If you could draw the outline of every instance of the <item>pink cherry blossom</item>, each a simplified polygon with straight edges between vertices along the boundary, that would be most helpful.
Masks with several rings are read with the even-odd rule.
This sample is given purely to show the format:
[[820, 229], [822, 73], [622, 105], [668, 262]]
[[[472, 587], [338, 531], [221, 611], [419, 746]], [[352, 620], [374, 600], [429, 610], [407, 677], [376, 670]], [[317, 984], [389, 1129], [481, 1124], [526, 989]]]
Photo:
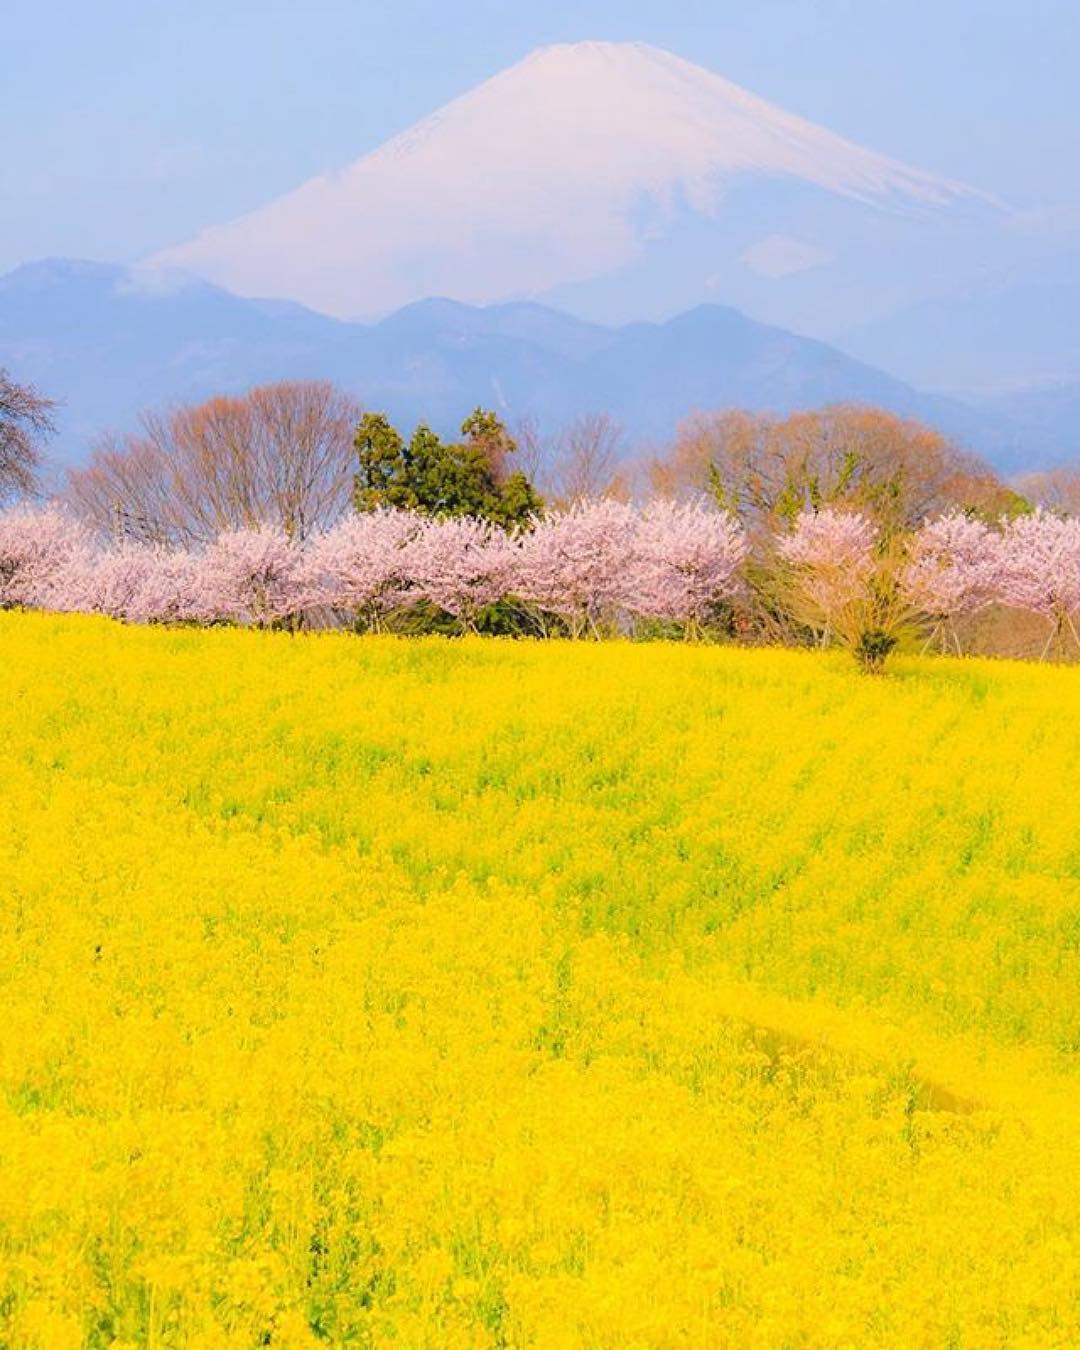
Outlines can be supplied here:
[[729, 513], [717, 511], [700, 502], [685, 505], [661, 499], [648, 505], [635, 520], [631, 607], [639, 615], [696, 624], [703, 621], [716, 601], [732, 597], [740, 587], [740, 569], [749, 550], [744, 530]]
[[598, 637], [602, 628], [614, 625], [632, 598], [632, 564], [635, 554], [636, 513], [630, 505], [608, 498], [586, 500], [539, 520], [534, 529], [521, 537], [514, 588], [517, 597], [542, 612], [558, 615], [577, 637], [589, 632]]
[[154, 550], [143, 544], [126, 542], [116, 547], [98, 551], [69, 583], [72, 602], [79, 610], [104, 614], [119, 619], [130, 619], [139, 594], [146, 590], [148, 574], [153, 566]]
[[415, 595], [460, 620], [465, 629], [473, 628], [479, 611], [505, 597], [510, 587], [514, 574], [517, 546], [503, 531], [485, 522], [466, 517], [424, 520], [403, 548], [406, 574], [414, 589]]
[[998, 598], [1004, 605], [1044, 616], [1052, 626], [1046, 650], [1068, 630], [1078, 643], [1077, 623], [1080, 618], [1080, 519], [1059, 517], [1041, 511], [1032, 515], [1015, 518], [1005, 526], [998, 545]]
[[330, 530], [312, 538], [305, 550], [304, 571], [308, 605], [326, 605], [336, 612], [362, 616], [370, 625], [377, 628], [385, 616], [406, 602], [409, 590], [404, 546], [417, 532], [420, 522], [415, 514], [399, 510], [381, 509], [345, 518]]
[[138, 623], [196, 621], [207, 617], [202, 597], [200, 559], [196, 554], [135, 542], [124, 542], [120, 546], [97, 553], [83, 571], [81, 582], [77, 583], [79, 608]]
[[[528, 606], [542, 629], [556, 615], [575, 636], [624, 631], [639, 617], [678, 621], [691, 633], [715, 603], [737, 593], [748, 549], [745, 534], [733, 518], [706, 505], [655, 502], [641, 509], [606, 498], [587, 500], [534, 522], [534, 529], [515, 537], [476, 519], [435, 520], [410, 512], [386, 510], [350, 517], [302, 546], [271, 526], [224, 533], [203, 552], [172, 551], [132, 541], [103, 547], [60, 508], [19, 506], [0, 513], [0, 604], [103, 613], [132, 622], [232, 621], [263, 626], [319, 606], [341, 618], [363, 616], [373, 628], [398, 607], [420, 599], [453, 616], [468, 631], [486, 606], [507, 597]], [[1011, 521], [999, 531], [954, 513], [929, 522], [910, 537], [879, 539], [873, 522], [859, 513], [829, 509], [799, 515], [791, 532], [776, 540], [778, 596], [796, 619], [828, 639], [880, 657], [919, 613], [947, 632], [955, 619], [995, 602], [1043, 616], [1051, 628], [1047, 647], [1070, 636], [1080, 644], [1080, 522], [1043, 513]]]
[[901, 583], [912, 604], [932, 618], [948, 619], [975, 612], [993, 601], [998, 590], [1000, 560], [997, 536], [983, 522], [953, 513], [924, 523], [911, 539], [908, 562], [901, 575]]
[[133, 622], [198, 622], [207, 617], [202, 581], [201, 557], [188, 551], [154, 548], [150, 566], [145, 569], [140, 587], [133, 597], [127, 617]]
[[818, 512], [806, 511], [797, 516], [792, 532], [776, 539], [777, 552], [791, 570], [795, 587], [808, 608], [819, 613], [824, 626], [829, 627], [842, 610], [860, 600], [874, 571], [874, 551], [877, 533], [874, 524], [863, 514], [826, 508]]
[[199, 610], [208, 616], [261, 626], [292, 616], [302, 609], [306, 598], [302, 552], [279, 527], [261, 526], [224, 532], [206, 549], [198, 568], [200, 594], [196, 603]]
[[53, 506], [41, 508], [19, 506], [0, 513], [0, 607], [19, 605], [57, 610], [74, 609], [73, 580], [84, 569], [92, 553], [92, 540], [85, 528], [60, 508]]

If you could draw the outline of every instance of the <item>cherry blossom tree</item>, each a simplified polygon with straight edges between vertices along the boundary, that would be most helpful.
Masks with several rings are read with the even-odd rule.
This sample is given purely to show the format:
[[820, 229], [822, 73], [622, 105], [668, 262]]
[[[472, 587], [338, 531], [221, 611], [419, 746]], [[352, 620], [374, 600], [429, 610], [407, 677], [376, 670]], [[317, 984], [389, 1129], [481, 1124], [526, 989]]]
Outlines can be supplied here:
[[517, 545], [505, 532], [487, 522], [468, 517], [456, 517], [444, 519], [425, 518], [404, 547], [406, 573], [417, 598], [425, 600], [458, 620], [463, 631], [474, 631], [480, 611], [505, 597], [514, 579]]
[[308, 605], [326, 605], [337, 613], [360, 618], [368, 628], [378, 631], [388, 615], [407, 601], [410, 586], [404, 547], [416, 533], [420, 522], [415, 514], [401, 510], [383, 508], [348, 517], [332, 528], [312, 540], [305, 553], [304, 572]]
[[182, 550], [171, 550], [159, 547], [154, 549], [153, 565], [144, 576], [143, 586], [134, 599], [129, 617], [134, 622], [200, 622], [206, 620], [207, 614], [202, 578], [201, 556]]
[[0, 513], [0, 608], [23, 606], [57, 610], [74, 609], [75, 578], [83, 571], [92, 552], [92, 540], [86, 529], [64, 511], [54, 506], [39, 508], [19, 506]]
[[117, 619], [131, 619], [137, 596], [146, 589], [147, 575], [152, 566], [152, 549], [142, 544], [127, 543], [95, 553], [71, 582], [72, 601], [79, 610], [104, 614]]
[[[532, 531], [514, 536], [489, 522], [463, 517], [440, 520], [389, 508], [345, 520], [304, 546], [291, 541], [283, 528], [265, 526], [223, 532], [203, 552], [130, 541], [101, 548], [83, 526], [58, 507], [19, 506], [0, 513], [0, 605], [108, 614], [131, 622], [203, 622], [223, 619], [264, 626], [294, 618], [317, 604], [379, 626], [392, 611], [421, 600], [456, 619], [462, 631], [474, 631], [484, 608], [510, 597], [529, 607], [543, 632], [554, 615], [577, 637], [623, 631], [635, 617], [676, 620], [694, 634], [718, 600], [731, 599], [743, 584], [748, 538], [733, 517], [706, 504], [659, 500], [640, 510], [608, 497], [585, 501], [536, 521]], [[1080, 643], [1080, 520], [1042, 513], [1009, 521], [999, 531], [954, 512], [931, 521], [911, 535], [878, 529], [864, 514], [829, 508], [799, 514], [792, 529], [775, 539], [774, 599], [798, 624], [851, 649], [865, 669], [878, 670], [905, 630], [927, 620], [955, 631], [954, 620], [995, 602], [1044, 617], [1050, 626], [1046, 649]]]
[[1041, 511], [1032, 515], [1016, 518], [1005, 526], [998, 544], [997, 596], [1004, 605], [1043, 616], [1050, 625], [1043, 657], [1055, 646], [1064, 651], [1068, 635], [1080, 646], [1077, 624], [1080, 619], [1080, 519], [1058, 517]]
[[909, 558], [900, 575], [900, 582], [908, 601], [931, 621], [932, 627], [928, 642], [939, 636], [951, 639], [958, 655], [962, 650], [955, 622], [958, 618], [975, 613], [992, 603], [998, 594], [1000, 579], [999, 537], [984, 523], [957, 513], [949, 513], [923, 524], [910, 540]]
[[650, 503], [637, 518], [634, 533], [633, 585], [632, 610], [639, 615], [686, 623], [688, 636], [697, 633], [717, 601], [733, 597], [740, 588], [740, 570], [749, 550], [744, 530], [729, 513], [716, 510], [699, 501], [687, 504], [661, 499]]
[[818, 512], [806, 511], [799, 515], [790, 534], [779, 536], [776, 541], [777, 552], [793, 571], [798, 589], [806, 605], [819, 617], [822, 630], [830, 629], [839, 613], [862, 595], [874, 569], [874, 549], [877, 533], [871, 521], [860, 512], [846, 512], [827, 508]]
[[197, 621], [210, 616], [203, 599], [200, 557], [190, 552], [134, 542], [126, 542], [91, 555], [72, 582], [72, 595], [77, 608], [136, 623]]
[[300, 548], [291, 542], [283, 528], [260, 526], [255, 528], [226, 531], [217, 537], [200, 558], [198, 609], [208, 617], [252, 624], [262, 627], [293, 617], [303, 608], [306, 598], [303, 559]]
[[836, 641], [850, 650], [865, 671], [878, 672], [913, 617], [898, 581], [903, 559], [901, 536], [893, 535], [883, 542], [874, 524], [863, 514], [826, 508], [818, 512], [805, 511], [796, 518], [792, 532], [776, 539], [776, 550], [782, 564], [780, 592], [794, 617], [817, 632], [822, 642]]
[[632, 600], [632, 563], [635, 556], [636, 513], [628, 504], [609, 498], [582, 501], [537, 521], [534, 529], [521, 537], [514, 586], [515, 596], [536, 610], [542, 625], [544, 613], [556, 615], [566, 623], [575, 638], [588, 633], [595, 637], [615, 625]]

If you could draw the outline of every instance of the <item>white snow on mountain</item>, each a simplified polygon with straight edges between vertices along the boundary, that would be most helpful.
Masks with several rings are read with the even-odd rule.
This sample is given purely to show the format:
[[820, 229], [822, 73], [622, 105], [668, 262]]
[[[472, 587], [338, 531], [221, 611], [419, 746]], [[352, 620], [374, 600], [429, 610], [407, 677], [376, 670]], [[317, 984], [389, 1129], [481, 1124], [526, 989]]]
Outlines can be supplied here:
[[[542, 48], [337, 173], [314, 178], [285, 196], [159, 255], [153, 262], [184, 269], [246, 296], [285, 296], [339, 317], [373, 315], [427, 295], [446, 295], [475, 304], [538, 293], [616, 271], [641, 256], [648, 240], [661, 235], [678, 212], [719, 219], [733, 184], [752, 176], [795, 183], [888, 213], [933, 212], [978, 193], [871, 151], [785, 111], [706, 69], [642, 43], [586, 42]], [[764, 275], [785, 276], [825, 257], [818, 242], [797, 245], [765, 229], [761, 252], [746, 262]]]

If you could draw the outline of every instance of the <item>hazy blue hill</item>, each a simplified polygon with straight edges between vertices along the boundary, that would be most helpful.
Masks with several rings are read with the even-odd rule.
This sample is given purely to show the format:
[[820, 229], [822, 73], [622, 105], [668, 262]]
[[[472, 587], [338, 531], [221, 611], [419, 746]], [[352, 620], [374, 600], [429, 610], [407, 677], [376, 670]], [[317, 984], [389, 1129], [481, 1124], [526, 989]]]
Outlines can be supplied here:
[[0, 362], [62, 401], [58, 450], [67, 458], [77, 458], [92, 437], [108, 427], [131, 427], [140, 408], [201, 397], [217, 391], [242, 388], [253, 381], [316, 373], [349, 330], [346, 326], [293, 305], [278, 307], [238, 299], [206, 283], [193, 283], [166, 293], [143, 292], [126, 269], [110, 265], [52, 260], [26, 265], [0, 279]]
[[910, 306], [876, 323], [862, 325], [834, 339], [838, 345], [859, 358], [894, 371], [902, 378], [928, 386], [991, 391], [1075, 381], [1080, 377], [1080, 255], [1063, 255], [1050, 265], [1021, 277], [998, 278]]
[[[623, 379], [633, 387], [623, 393], [621, 402], [632, 401], [639, 420], [648, 421], [652, 432], [670, 415], [670, 409], [734, 404], [785, 409], [817, 402], [856, 397], [914, 407], [920, 400], [914, 391], [816, 341], [752, 321], [732, 308], [702, 305], [661, 325], [637, 324], [624, 328], [617, 341], [587, 363], [588, 376], [614, 395]], [[664, 391], [649, 373], [663, 367]]]
[[1006, 429], [1006, 443], [1002, 446], [1001, 458], [1021, 463], [1025, 460], [1024, 450], [1030, 446], [1038, 463], [1053, 464], [1080, 459], [1080, 381], [1026, 391], [989, 400], [983, 405], [984, 413], [998, 420]]
[[585, 357], [611, 344], [615, 339], [617, 330], [583, 320], [544, 305], [530, 302], [508, 302], [479, 308], [444, 298], [432, 298], [408, 304], [378, 324], [380, 331], [456, 339], [494, 337], [523, 341], [561, 356], [573, 358]]
[[290, 302], [241, 299], [202, 281], [149, 289], [122, 266], [53, 260], [24, 266], [0, 280], [0, 363], [63, 402], [57, 452], [68, 461], [82, 458], [94, 437], [106, 429], [132, 429], [142, 409], [241, 389], [253, 383], [284, 378], [330, 378], [347, 386], [367, 407], [382, 409], [407, 426], [423, 419], [448, 432], [478, 403], [495, 407], [510, 419], [530, 415], [551, 430], [580, 412], [606, 410], [626, 427], [628, 444], [667, 437], [680, 419], [696, 408], [740, 407], [783, 411], [835, 401], [866, 401], [929, 420], [976, 447], [993, 452], [1008, 466], [1024, 463], [1024, 436], [1005, 407], [981, 411], [954, 400], [928, 395], [817, 340], [753, 321], [731, 307], [703, 305], [664, 323], [639, 323], [609, 329], [534, 303], [510, 303], [481, 308], [441, 299], [416, 302], [371, 326], [334, 320]]

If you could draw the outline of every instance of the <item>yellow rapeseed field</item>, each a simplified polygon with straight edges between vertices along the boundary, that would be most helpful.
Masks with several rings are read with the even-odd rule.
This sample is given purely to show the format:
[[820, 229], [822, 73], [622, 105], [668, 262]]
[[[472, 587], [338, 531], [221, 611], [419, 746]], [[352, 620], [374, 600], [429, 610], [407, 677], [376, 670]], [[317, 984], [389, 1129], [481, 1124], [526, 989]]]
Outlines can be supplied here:
[[559, 1347], [1074, 1346], [1080, 1342], [1080, 807], [1080, 672], [1000, 662], [901, 659], [886, 679], [860, 678], [840, 655], [681, 646], [416, 640], [124, 628], [100, 619], [0, 614], [3, 771], [0, 780], [0, 1343], [5, 1347]]

